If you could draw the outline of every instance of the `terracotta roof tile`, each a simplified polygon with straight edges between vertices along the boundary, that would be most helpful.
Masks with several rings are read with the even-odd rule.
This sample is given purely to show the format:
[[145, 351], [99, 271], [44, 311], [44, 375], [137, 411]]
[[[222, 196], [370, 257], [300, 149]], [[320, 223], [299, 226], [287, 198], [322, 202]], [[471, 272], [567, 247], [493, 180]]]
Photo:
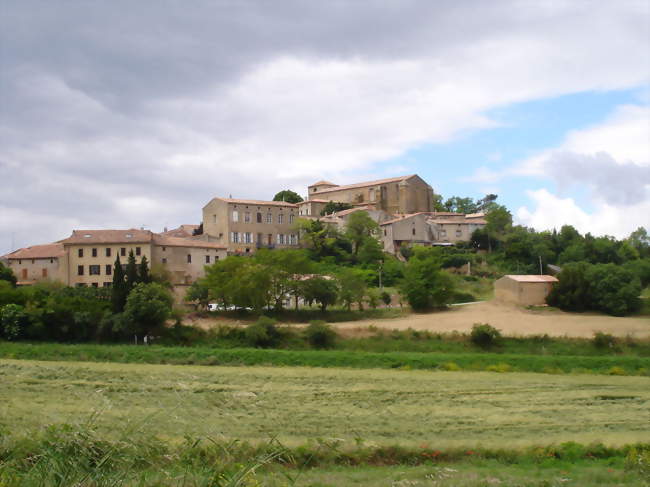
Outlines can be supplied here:
[[59, 243], [50, 243], [52, 244], [37, 245], [20, 249], [19, 249], [2, 257], [9, 259], [27, 259], [50, 258], [57, 258], [65, 255], [65, 251], [63, 245]]
[[320, 181], [319, 181], [310, 185], [309, 187], [324, 185], [337, 186], [337, 185], [328, 181], [322, 180]]
[[335, 192], [341, 190], [345, 190], [365, 187], [377, 185], [384, 184], [406, 180], [416, 176], [415, 174], [411, 175], [384, 179], [374, 181], [364, 182], [353, 184], [333, 187], [333, 188], [326, 189], [316, 192], [319, 194], [331, 192]]
[[296, 208], [299, 206], [296, 204], [280, 201], [274, 201], [254, 200], [240, 199], [226, 198], [216, 197], [212, 200], [219, 200], [224, 201], [228, 203], [248, 205], [269, 206], [279, 206], [291, 208]]
[[64, 244], [80, 244], [125, 243], [135, 242], [140, 243], [146, 243], [151, 242], [153, 236], [152, 232], [148, 230], [130, 229], [124, 230], [73, 230], [72, 236], [60, 241]]

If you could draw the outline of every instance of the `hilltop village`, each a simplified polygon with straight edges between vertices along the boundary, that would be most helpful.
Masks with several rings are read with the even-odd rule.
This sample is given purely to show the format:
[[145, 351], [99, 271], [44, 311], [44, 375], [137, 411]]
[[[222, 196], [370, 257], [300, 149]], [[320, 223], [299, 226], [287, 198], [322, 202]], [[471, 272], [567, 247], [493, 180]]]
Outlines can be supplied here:
[[[112, 266], [117, 255], [124, 259], [132, 250], [138, 261], [145, 257], [150, 264], [164, 266], [171, 278], [177, 296], [182, 295], [188, 286], [204, 275], [204, 267], [230, 255], [247, 255], [261, 248], [300, 248], [301, 236], [296, 224], [298, 219], [315, 219], [344, 231], [350, 214], [365, 211], [379, 226], [380, 230], [377, 236], [386, 252], [398, 255], [401, 246], [420, 245], [451, 245], [456, 242], [469, 240], [473, 232], [486, 224], [483, 213], [465, 214], [433, 211], [434, 193], [432, 187], [417, 175], [404, 176], [346, 185], [320, 181], [309, 186], [305, 200], [296, 204], [283, 201], [265, 201], [214, 197], [202, 208], [202, 225], [181, 225], [177, 228], [156, 233], [142, 229], [73, 230], [71, 237], [55, 242], [18, 249], [2, 257], [17, 277], [19, 285], [28, 285], [43, 280], [59, 281], [70, 286], [110, 287], [112, 280]], [[327, 213], [326, 206], [332, 202], [345, 206], [344, 210]]]

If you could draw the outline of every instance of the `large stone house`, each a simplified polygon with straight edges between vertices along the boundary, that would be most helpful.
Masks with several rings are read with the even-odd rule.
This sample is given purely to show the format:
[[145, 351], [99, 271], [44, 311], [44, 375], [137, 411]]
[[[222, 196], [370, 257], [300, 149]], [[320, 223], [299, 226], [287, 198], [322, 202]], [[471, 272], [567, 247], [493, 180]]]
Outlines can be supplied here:
[[392, 214], [405, 214], [426, 211], [433, 211], [433, 188], [417, 175], [404, 176], [340, 186], [327, 181], [320, 181], [308, 187], [308, 200], [321, 200], [347, 203], [353, 205], [372, 205], [377, 209]]
[[122, 264], [126, 264], [129, 253], [133, 251], [138, 264], [145, 256], [151, 266], [158, 265], [167, 269], [176, 294], [182, 295], [185, 287], [204, 275], [204, 266], [211, 264], [227, 256], [226, 248], [218, 243], [196, 238], [182, 238], [153, 233], [149, 230], [127, 229], [125, 230], [74, 230], [71, 236], [58, 242], [46, 245], [39, 245], [20, 249], [4, 256], [4, 259], [17, 277], [19, 284], [25, 285], [44, 280], [58, 281], [70, 286], [109, 287], [112, 283], [113, 265], [118, 255]]
[[227, 248], [229, 253], [236, 254], [245, 254], [253, 252], [259, 248], [296, 248], [300, 245], [298, 232], [295, 228], [295, 223], [299, 214], [298, 205], [286, 202], [236, 199], [215, 197], [203, 207], [203, 232], [209, 237]]

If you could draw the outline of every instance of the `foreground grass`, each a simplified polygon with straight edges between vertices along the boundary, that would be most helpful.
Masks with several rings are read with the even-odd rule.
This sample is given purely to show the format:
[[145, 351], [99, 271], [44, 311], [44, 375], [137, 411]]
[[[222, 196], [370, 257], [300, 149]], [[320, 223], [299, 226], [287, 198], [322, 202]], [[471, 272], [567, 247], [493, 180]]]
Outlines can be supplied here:
[[519, 449], [435, 450], [425, 445], [415, 448], [366, 446], [359, 443], [353, 448], [342, 448], [336, 442], [316, 441], [292, 448], [274, 441], [256, 446], [245, 443], [187, 437], [177, 446], [143, 432], [143, 428], [123, 427], [117, 440], [108, 440], [98, 435], [92, 419], [84, 424], [51, 426], [41, 433], [27, 437], [3, 437], [0, 443], [0, 484], [6, 487], [55, 485], [122, 486], [276, 486], [337, 486], [341, 485], [380, 486], [458, 486], [513, 485], [522, 486], [589, 485], [647, 485], [650, 454], [650, 444], [613, 448], [597, 444], [586, 446], [575, 443]]
[[344, 448], [362, 441], [380, 445], [428, 445], [433, 449], [524, 446], [575, 441], [587, 444], [596, 441], [616, 446], [645, 441], [650, 437], [650, 380], [645, 377], [619, 377], [584, 375], [509, 374], [383, 370], [375, 369], [360, 370], [288, 367], [209, 367], [100, 363], [43, 362], [4, 360], [0, 362], [0, 431], [30, 436], [50, 424], [79, 422], [93, 411], [102, 411], [96, 423], [97, 434], [110, 438], [127, 424], [145, 424], [148, 431], [175, 443], [188, 436], [263, 442], [275, 437], [286, 445], [296, 445], [315, 438], [336, 442]]
[[574, 356], [554, 355], [496, 354], [480, 352], [467, 353], [371, 352], [336, 350], [319, 351], [254, 349], [220, 349], [208, 347], [179, 347], [81, 344], [77, 345], [51, 344], [35, 344], [0, 342], [0, 358], [23, 359], [165, 364], [188, 365], [255, 365], [370, 368], [398, 368], [407, 369], [493, 371], [498, 372], [533, 372], [557, 374], [568, 373], [589, 373], [615, 375], [648, 375], [650, 370], [650, 357], [628, 356]]

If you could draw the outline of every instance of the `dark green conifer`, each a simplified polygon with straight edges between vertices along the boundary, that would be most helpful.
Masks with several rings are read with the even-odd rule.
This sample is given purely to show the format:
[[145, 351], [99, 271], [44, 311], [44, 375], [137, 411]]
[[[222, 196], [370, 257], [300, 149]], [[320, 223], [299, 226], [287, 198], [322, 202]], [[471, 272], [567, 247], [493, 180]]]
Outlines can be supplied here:
[[118, 254], [115, 261], [113, 272], [113, 279], [111, 291], [111, 298], [113, 310], [116, 313], [120, 313], [123, 311], [128, 293], [126, 287], [125, 278], [120, 259]]

